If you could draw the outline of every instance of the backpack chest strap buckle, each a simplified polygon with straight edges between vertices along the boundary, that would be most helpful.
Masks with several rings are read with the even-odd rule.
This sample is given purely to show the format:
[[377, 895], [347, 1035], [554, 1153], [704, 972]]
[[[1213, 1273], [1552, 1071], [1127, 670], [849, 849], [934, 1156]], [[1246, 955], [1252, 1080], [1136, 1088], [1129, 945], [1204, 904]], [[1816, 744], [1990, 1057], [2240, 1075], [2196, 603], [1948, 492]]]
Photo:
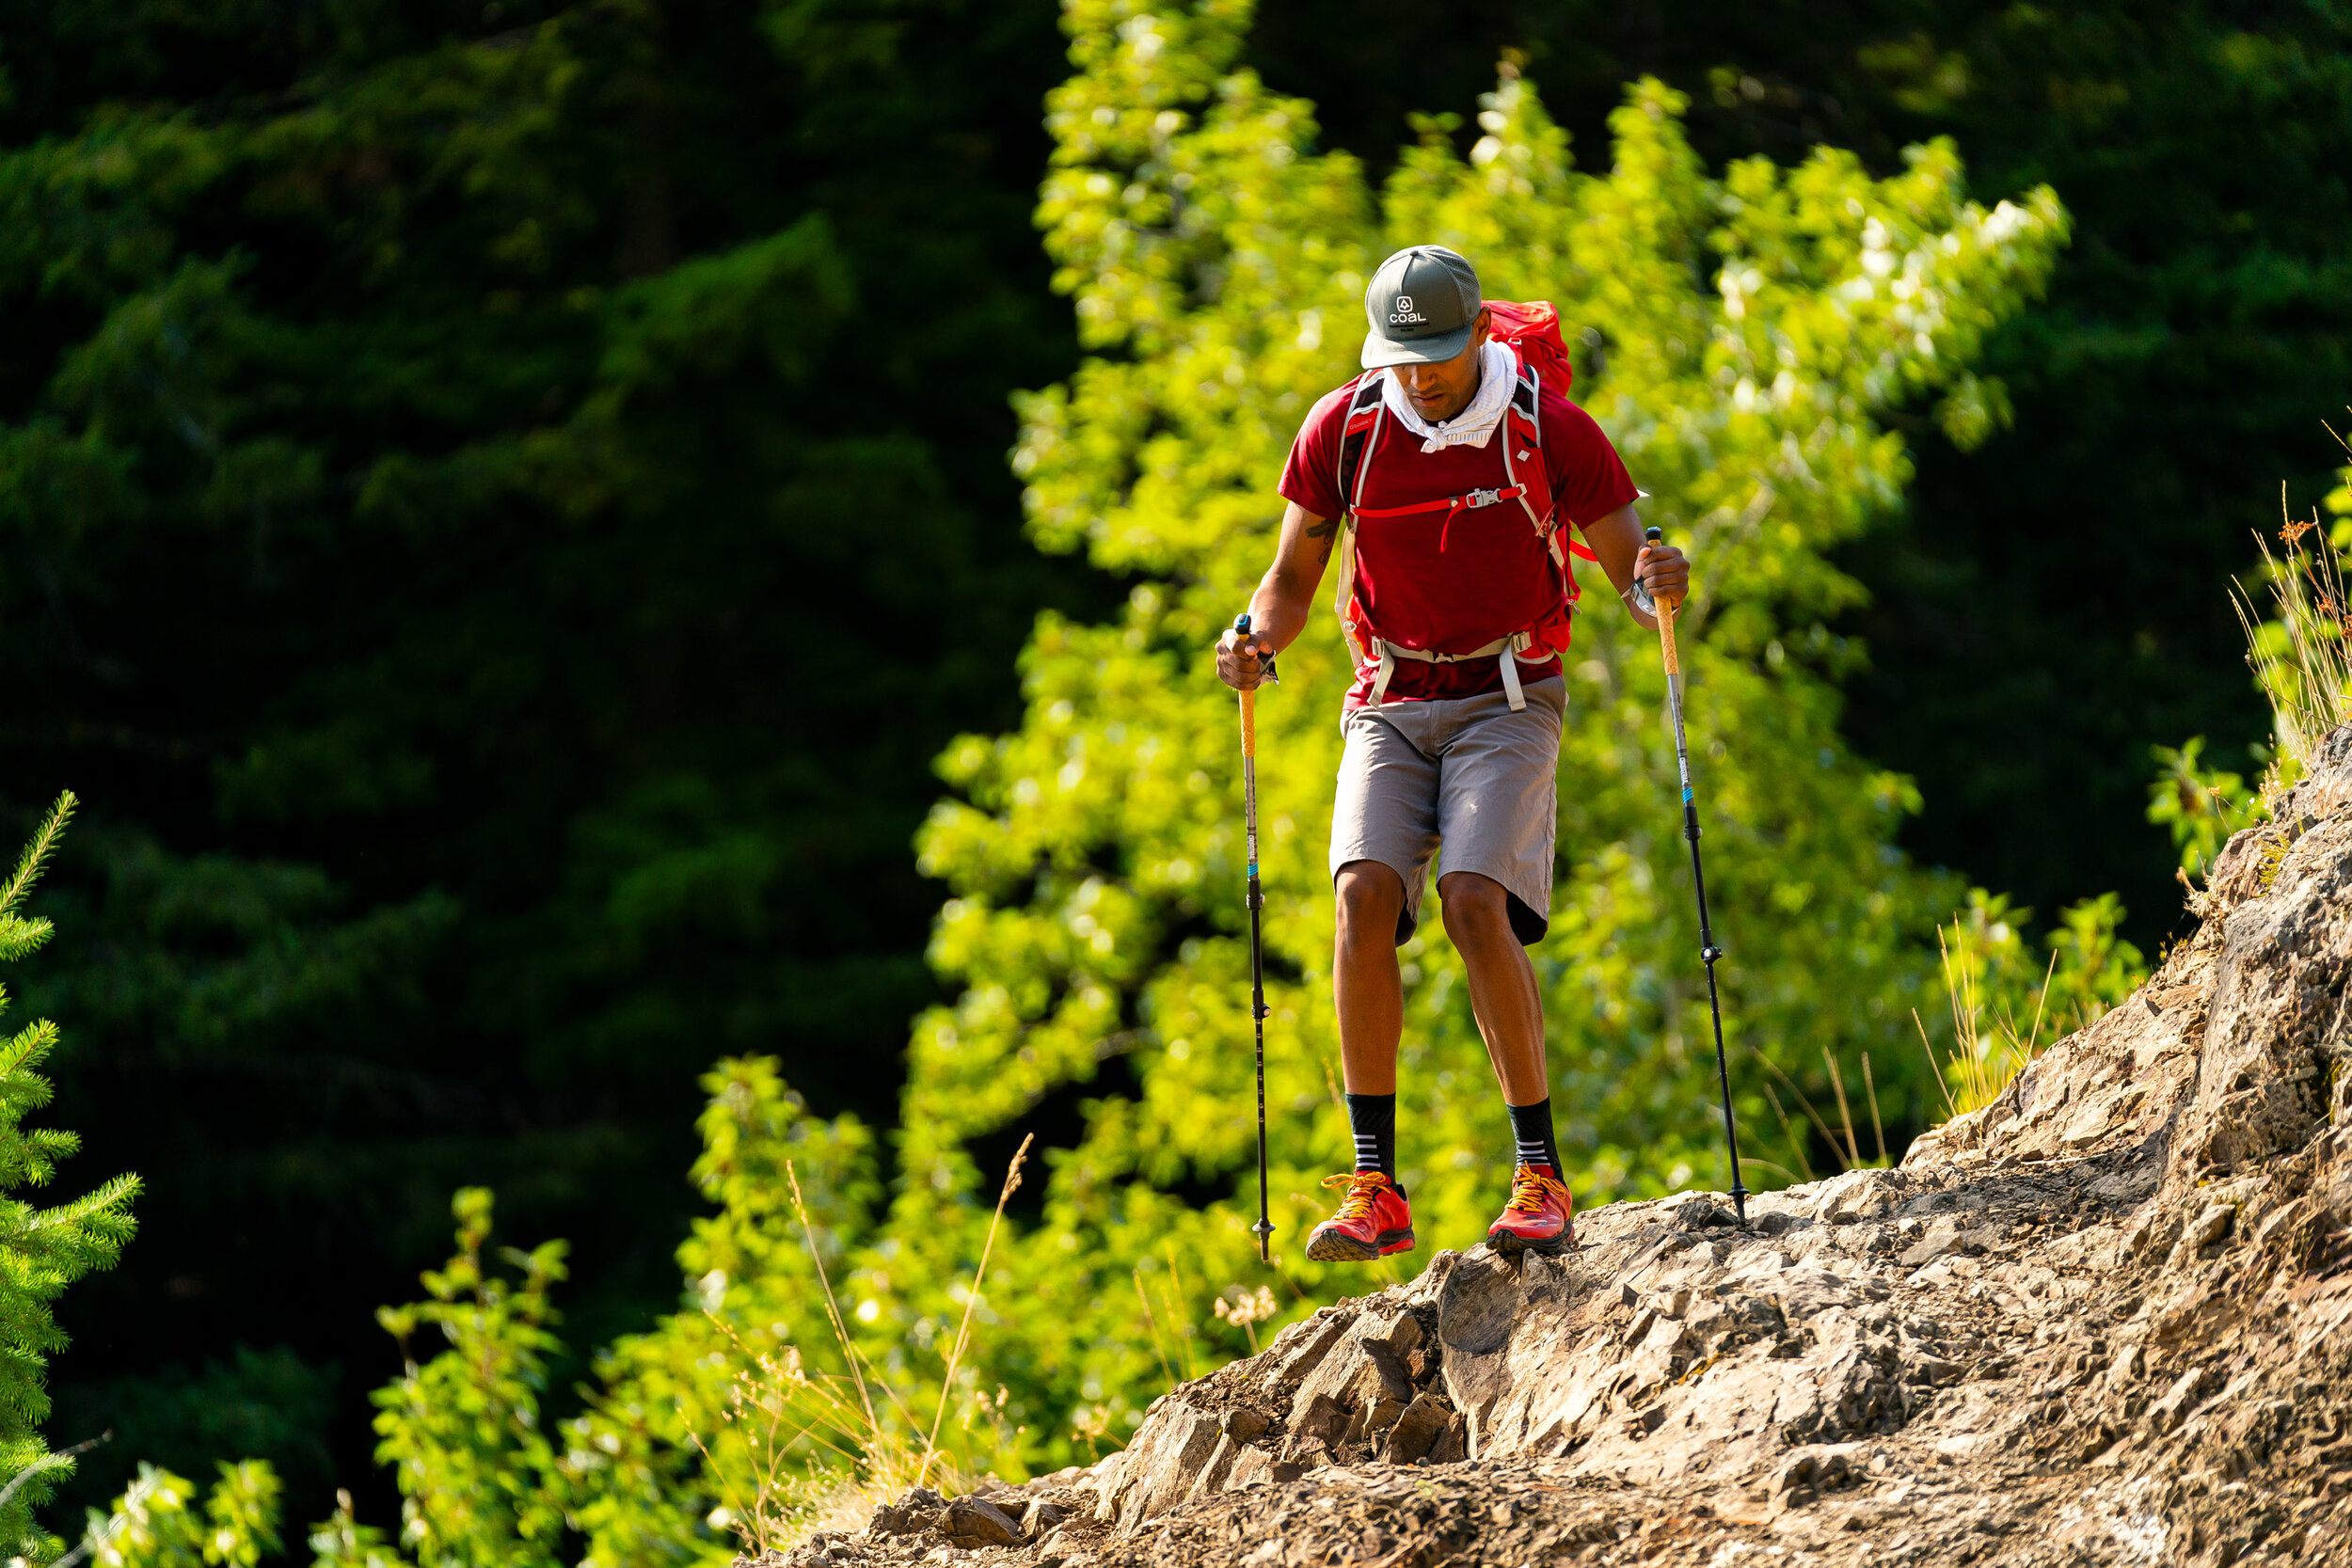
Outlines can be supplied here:
[[1502, 488], [1472, 489], [1463, 497], [1459, 504], [1466, 509], [1478, 509], [1496, 504], [1503, 498]]

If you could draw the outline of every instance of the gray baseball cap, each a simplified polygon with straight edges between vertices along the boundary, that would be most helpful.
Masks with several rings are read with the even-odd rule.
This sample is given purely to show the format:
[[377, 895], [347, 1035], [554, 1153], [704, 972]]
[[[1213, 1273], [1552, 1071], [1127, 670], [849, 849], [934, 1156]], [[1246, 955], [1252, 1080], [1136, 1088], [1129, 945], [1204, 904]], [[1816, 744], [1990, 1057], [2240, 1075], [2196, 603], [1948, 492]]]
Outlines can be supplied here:
[[1367, 290], [1365, 305], [1369, 326], [1359, 363], [1367, 369], [1411, 363], [1437, 363], [1453, 359], [1468, 347], [1483, 300], [1476, 273], [1467, 259], [1447, 247], [1423, 244], [1392, 253], [1377, 269]]

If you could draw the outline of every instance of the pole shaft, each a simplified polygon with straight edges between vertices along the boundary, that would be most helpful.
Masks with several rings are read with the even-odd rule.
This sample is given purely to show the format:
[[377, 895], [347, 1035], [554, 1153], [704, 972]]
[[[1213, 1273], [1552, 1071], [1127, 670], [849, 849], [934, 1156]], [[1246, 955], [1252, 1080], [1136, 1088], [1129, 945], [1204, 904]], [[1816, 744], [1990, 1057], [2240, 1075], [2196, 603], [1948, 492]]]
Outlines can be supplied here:
[[1662, 599], [1658, 602], [1657, 614], [1665, 668], [1684, 818], [1684, 831], [1692, 861], [1702, 946], [1701, 957], [1706, 970], [1730, 1175], [1729, 1189], [1740, 1224], [1745, 1226], [1744, 1201], [1747, 1194], [1742, 1178], [1722, 1027], [1720, 998], [1715, 964], [1723, 955], [1712, 940], [1699, 842], [1701, 836], [1692, 781], [1684, 718], [1682, 682], [1674, 630], [1676, 606]]
[[1263, 1262], [1270, 1262], [1269, 1241], [1272, 1228], [1268, 1213], [1269, 1204], [1266, 1137], [1264, 1060], [1264, 1021], [1267, 1010], [1263, 1002], [1261, 923], [1262, 896], [1254, 877], [1250, 884], [1257, 1111], [1257, 1147], [1261, 1213], [1256, 1230]]
[[[1255, 768], [1255, 689], [1244, 689], [1239, 693], [1247, 847], [1247, 903], [1250, 921], [1251, 1004], [1254, 1036], [1257, 1108], [1257, 1148], [1261, 1214], [1254, 1229], [1263, 1262], [1271, 1262], [1264, 1066], [1264, 1022], [1267, 1013], [1263, 993], [1263, 895], [1260, 877]], [[1247, 634], [1247, 617], [1236, 626]]]

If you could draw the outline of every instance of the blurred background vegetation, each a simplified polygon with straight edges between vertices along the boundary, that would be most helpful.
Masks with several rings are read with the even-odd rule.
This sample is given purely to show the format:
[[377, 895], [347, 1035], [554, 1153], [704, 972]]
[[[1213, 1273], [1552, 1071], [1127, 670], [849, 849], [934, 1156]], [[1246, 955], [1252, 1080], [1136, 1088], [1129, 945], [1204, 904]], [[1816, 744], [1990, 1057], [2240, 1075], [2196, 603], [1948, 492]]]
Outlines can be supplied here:
[[[516, 1235], [573, 1237], [566, 1341], [593, 1346], [675, 1304], [701, 1071], [727, 1053], [772, 1052], [816, 1111], [895, 1119], [909, 1019], [944, 996], [922, 957], [940, 897], [911, 854], [950, 736], [1011, 728], [1023, 711], [1013, 661], [1041, 609], [1104, 620], [1130, 584], [1025, 539], [1010, 396], [1067, 377], [1079, 350], [1031, 217], [1048, 148], [1040, 105], [1069, 65], [1049, 0], [518, 5], [6, 2], [0, 5], [0, 645], [14, 699], [0, 741], [21, 823], [69, 784], [88, 805], [38, 903], [60, 935], [22, 974], [28, 1006], [65, 1023], [56, 1120], [86, 1134], [72, 1179], [140, 1172], [139, 1239], [62, 1305], [54, 1443], [117, 1429], [68, 1495], [99, 1502], [141, 1457], [203, 1474], [213, 1459], [268, 1456], [286, 1477], [291, 1518], [323, 1517], [339, 1479], [379, 1521], [395, 1508], [371, 1465], [366, 1395], [399, 1365], [372, 1314], [444, 1254], [451, 1189], [490, 1184]], [[2042, 912], [2113, 889], [2152, 955], [2179, 922], [2171, 847], [2143, 816], [2153, 747], [2204, 735], [2208, 761], [2242, 768], [2267, 727], [2220, 584], [2256, 560], [2248, 531], [2318, 499], [2339, 456], [2319, 425], [2352, 388], [2352, 17], [2331, 6], [1507, 4], [1267, 0], [1247, 57], [1381, 177], [1413, 140], [1408, 112], [1466, 108], [1513, 50], [1588, 159], [1629, 78], [1652, 72], [1690, 95], [1689, 135], [1707, 163], [1837, 145], [1886, 175], [1905, 144], [1949, 134], [1985, 200], [2049, 182], [2074, 219], [2048, 296], [1993, 336], [1979, 368], [2005, 383], [2014, 421], [1963, 454], [1925, 406], [1890, 415], [1918, 466], [1905, 506], [1838, 554], [1873, 595], [1839, 626], [1868, 647], [1841, 723], [1854, 753], [1921, 783], [1907, 849]], [[1038, 1131], [1074, 1144], [1074, 1104]]]

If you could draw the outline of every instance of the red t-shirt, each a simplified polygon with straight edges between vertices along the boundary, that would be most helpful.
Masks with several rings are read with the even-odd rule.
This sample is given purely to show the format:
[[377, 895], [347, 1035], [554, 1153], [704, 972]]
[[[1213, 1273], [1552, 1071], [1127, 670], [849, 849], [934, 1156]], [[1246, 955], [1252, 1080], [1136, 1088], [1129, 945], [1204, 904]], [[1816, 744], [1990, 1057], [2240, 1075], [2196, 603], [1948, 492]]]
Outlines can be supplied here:
[[[1398, 645], [1444, 653], [1466, 652], [1555, 618], [1564, 622], [1567, 589], [1523, 505], [1513, 499], [1481, 508], [1359, 519], [1358, 526], [1356, 599], [1379, 637]], [[1411, 505], [1507, 485], [1502, 443], [1513, 436], [1507, 417], [1483, 448], [1456, 444], [1431, 454], [1391, 413], [1377, 426], [1377, 445], [1365, 451], [1361, 500], [1367, 511]], [[1547, 388], [1538, 396], [1538, 422], [1556, 516], [1581, 529], [1634, 500], [1639, 494], [1607, 437], [1588, 414]], [[1320, 519], [1341, 517], [1348, 504], [1339, 494], [1338, 458], [1351, 387], [1342, 387], [1316, 402], [1293, 445], [1279, 485], [1280, 495]], [[1398, 659], [1384, 702], [1469, 697], [1502, 689], [1500, 662], [1486, 657], [1454, 665]], [[1344, 705], [1357, 707], [1369, 700], [1373, 671], [1361, 667]], [[1522, 678], [1546, 679], [1557, 671], [1522, 662]]]

